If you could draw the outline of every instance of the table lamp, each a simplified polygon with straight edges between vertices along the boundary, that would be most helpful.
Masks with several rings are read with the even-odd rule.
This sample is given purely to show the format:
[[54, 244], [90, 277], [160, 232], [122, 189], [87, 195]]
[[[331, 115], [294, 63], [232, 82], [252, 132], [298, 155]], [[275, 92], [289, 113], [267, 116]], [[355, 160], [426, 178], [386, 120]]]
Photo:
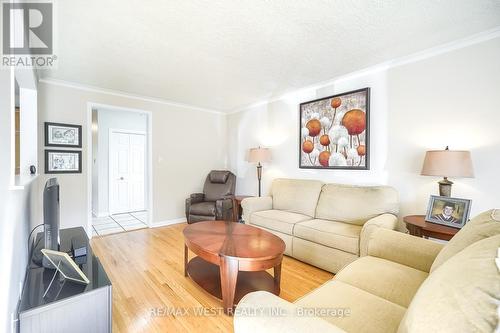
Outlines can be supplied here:
[[421, 173], [421, 175], [430, 176], [439, 176], [444, 177], [443, 180], [439, 181], [439, 192], [440, 196], [444, 196], [451, 197], [451, 187], [453, 183], [452, 181], [448, 180], [448, 177], [463, 177], [470, 178], [474, 177], [470, 151], [457, 151], [449, 150], [448, 146], [443, 150], [427, 151], [425, 157]]
[[251, 148], [249, 151], [249, 157], [248, 161], [252, 163], [257, 163], [258, 190], [259, 198], [261, 195], [261, 185], [262, 171], [262, 167], [261, 162], [269, 162], [271, 159], [271, 153], [269, 149], [267, 148], [263, 148], [260, 147], [256, 148]]

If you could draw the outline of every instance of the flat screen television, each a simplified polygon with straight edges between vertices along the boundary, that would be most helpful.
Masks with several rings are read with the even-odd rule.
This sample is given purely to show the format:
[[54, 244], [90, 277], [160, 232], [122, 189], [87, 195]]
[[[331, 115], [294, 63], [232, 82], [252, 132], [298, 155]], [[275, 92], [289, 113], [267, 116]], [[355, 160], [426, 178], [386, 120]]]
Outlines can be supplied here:
[[[60, 240], [59, 235], [60, 215], [59, 192], [59, 186], [57, 178], [51, 178], [47, 180], [44, 188], [43, 197], [43, 212], [44, 234], [44, 244], [43, 248], [51, 250], [59, 251]], [[47, 268], [51, 268], [55, 269], [48, 259], [43, 256], [42, 265]]]

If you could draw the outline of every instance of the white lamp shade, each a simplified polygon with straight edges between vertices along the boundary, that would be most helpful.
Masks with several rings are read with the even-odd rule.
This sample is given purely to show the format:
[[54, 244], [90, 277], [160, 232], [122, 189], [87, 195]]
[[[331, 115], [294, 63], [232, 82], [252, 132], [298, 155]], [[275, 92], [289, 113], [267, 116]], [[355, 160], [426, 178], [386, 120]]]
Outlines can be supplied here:
[[271, 153], [269, 149], [267, 148], [263, 148], [259, 147], [257, 148], [252, 148], [249, 150], [249, 154], [248, 161], [252, 163], [256, 163], [269, 162], [271, 159]]
[[427, 151], [425, 157], [421, 173], [423, 175], [430, 176], [453, 177], [457, 178], [464, 177], [468, 177], [470, 178], [474, 177], [471, 155], [469, 151], [438, 150], [440, 151]]

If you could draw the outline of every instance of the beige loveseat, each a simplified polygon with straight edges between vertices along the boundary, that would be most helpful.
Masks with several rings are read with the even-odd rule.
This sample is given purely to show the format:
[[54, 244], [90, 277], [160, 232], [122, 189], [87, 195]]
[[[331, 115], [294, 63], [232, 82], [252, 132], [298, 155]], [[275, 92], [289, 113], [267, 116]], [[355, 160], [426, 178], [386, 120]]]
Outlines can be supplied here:
[[283, 239], [286, 245], [285, 254], [334, 273], [338, 272], [341, 268], [366, 253], [367, 239], [372, 232], [379, 228], [396, 229], [398, 225], [398, 195], [395, 189], [387, 186], [355, 186], [335, 184], [326, 184], [315, 180], [275, 179], [272, 185], [270, 196], [255, 198], [247, 198], [242, 201], [243, 217], [245, 223], [270, 231]]
[[499, 332], [500, 274], [495, 262], [500, 244], [500, 210], [492, 210], [481, 214], [473, 219], [444, 246], [432, 241], [381, 228], [369, 236], [368, 255], [360, 258], [344, 268], [331, 280], [293, 303], [288, 302], [268, 292], [256, 292], [248, 294], [242, 299], [235, 310], [234, 325], [235, 333], [274, 332], [354, 332], [387, 333], [392, 332], [407, 333], [453, 332]]

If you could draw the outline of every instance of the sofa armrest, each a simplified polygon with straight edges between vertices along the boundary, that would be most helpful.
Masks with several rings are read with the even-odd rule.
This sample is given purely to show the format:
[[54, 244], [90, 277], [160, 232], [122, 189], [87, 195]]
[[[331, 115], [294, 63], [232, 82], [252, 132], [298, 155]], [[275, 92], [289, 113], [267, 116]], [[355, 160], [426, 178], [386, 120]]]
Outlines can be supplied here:
[[268, 292], [259, 291], [250, 293], [243, 297], [237, 306], [234, 315], [234, 333], [241, 333], [271, 332], [280, 333], [298, 333], [307, 332], [330, 333], [339, 333], [346, 332], [321, 318], [308, 315], [301, 314], [301, 308]]
[[385, 259], [405, 265], [422, 271], [429, 272], [433, 262], [443, 246], [443, 244], [395, 231], [381, 228], [371, 234], [368, 245], [368, 255]]
[[243, 199], [241, 203], [242, 208], [243, 212], [243, 219], [247, 224], [250, 220], [250, 217], [252, 213], [259, 211], [268, 210], [272, 209], [272, 197], [267, 196], [265, 197], [252, 197]]
[[367, 221], [363, 226], [360, 236], [360, 245], [359, 243], [360, 251], [360, 256], [366, 256], [368, 249], [368, 242], [372, 233], [379, 228], [383, 228], [392, 230], [396, 230], [398, 225], [398, 219], [395, 215], [386, 213], [375, 217]]

